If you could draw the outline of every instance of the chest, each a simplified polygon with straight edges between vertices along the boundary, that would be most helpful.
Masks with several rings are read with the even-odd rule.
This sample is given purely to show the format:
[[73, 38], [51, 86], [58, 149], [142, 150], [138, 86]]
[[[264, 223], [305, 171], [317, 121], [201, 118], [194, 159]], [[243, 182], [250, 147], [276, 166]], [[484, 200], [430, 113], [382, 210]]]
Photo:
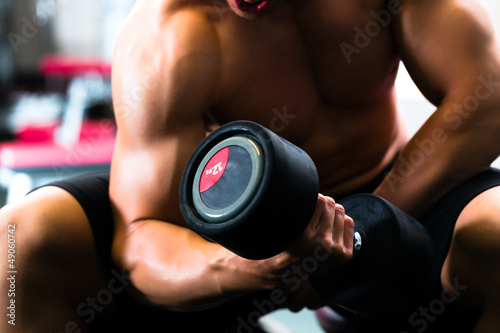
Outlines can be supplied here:
[[368, 109], [386, 96], [392, 88], [399, 60], [391, 31], [393, 16], [381, 0], [353, 1], [344, 0], [332, 1], [309, 0], [285, 2], [266, 17], [254, 20], [241, 19], [228, 11], [216, 25], [220, 39], [223, 57], [220, 80], [222, 101], [218, 106], [219, 116], [223, 122], [234, 118], [255, 120], [271, 128], [306, 132], [313, 122], [317, 122], [319, 113], [327, 113], [334, 118], [345, 114], [347, 109], [351, 114], [357, 110]]

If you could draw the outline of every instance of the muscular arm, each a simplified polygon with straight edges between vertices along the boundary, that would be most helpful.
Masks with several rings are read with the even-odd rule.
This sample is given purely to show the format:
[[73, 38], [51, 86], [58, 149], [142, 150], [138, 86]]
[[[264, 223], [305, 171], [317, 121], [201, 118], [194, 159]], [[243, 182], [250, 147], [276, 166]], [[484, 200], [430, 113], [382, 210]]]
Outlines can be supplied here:
[[439, 107], [403, 149], [397, 163], [375, 193], [387, 198], [404, 210], [417, 217], [423, 213], [447, 191], [474, 174], [486, 169], [500, 153], [500, 47], [483, 7], [475, 0], [417, 0], [403, 0], [401, 4], [402, 13], [395, 16], [394, 29], [402, 59], [415, 82], [427, 98]]
[[[218, 246], [204, 240], [186, 228], [179, 210], [178, 192], [181, 175], [188, 158], [205, 135], [203, 114], [213, 102], [220, 58], [216, 37], [211, 28], [199, 15], [189, 12], [179, 12], [165, 18], [165, 22], [154, 22], [160, 15], [154, 15], [146, 9], [140, 8], [125, 28], [118, 46], [113, 68], [113, 91], [118, 127], [117, 143], [112, 165], [110, 190], [117, 226], [113, 248], [114, 258], [130, 272], [133, 283], [143, 297], [154, 303], [175, 308], [190, 308], [218, 302], [227, 296], [221, 286], [228, 287], [230, 282], [224, 282], [226, 270], [238, 259]], [[256, 288], [256, 282], [246, 278], [247, 285], [233, 286], [245, 293]], [[204, 276], [203, 286], [199, 284], [200, 276]]]
[[[115, 261], [129, 271], [133, 284], [141, 298], [158, 305], [180, 310], [196, 310], [217, 305], [231, 299], [254, 291], [283, 287], [282, 274], [298, 261], [301, 255], [311, 255], [313, 244], [318, 245], [318, 237], [322, 236], [323, 247], [332, 252], [332, 258], [336, 257], [333, 249], [340, 246], [331, 235], [347, 240], [347, 250], [342, 246], [336, 259], [339, 263], [352, 255], [352, 220], [344, 222], [343, 214], [338, 214], [333, 200], [320, 197], [318, 207], [309, 229], [293, 249], [266, 260], [250, 261], [237, 256], [218, 245], [207, 241], [187, 228], [179, 209], [179, 185], [182, 173], [190, 155], [205, 136], [203, 114], [214, 104], [218, 94], [218, 80], [221, 70], [221, 56], [218, 38], [211, 25], [203, 15], [191, 9], [161, 16], [146, 7], [151, 1], [141, 1], [122, 33], [113, 67], [113, 91], [118, 130], [117, 142], [111, 172], [110, 194], [114, 210], [116, 227], [113, 251]], [[348, 224], [348, 232], [344, 233], [344, 223]]]

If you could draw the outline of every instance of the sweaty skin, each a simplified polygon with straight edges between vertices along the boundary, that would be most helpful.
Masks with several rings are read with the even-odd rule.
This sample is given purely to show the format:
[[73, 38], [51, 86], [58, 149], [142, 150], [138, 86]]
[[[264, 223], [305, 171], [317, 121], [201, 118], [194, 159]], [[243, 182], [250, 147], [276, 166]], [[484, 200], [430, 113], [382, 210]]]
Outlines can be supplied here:
[[[138, 0], [121, 34], [113, 67], [113, 91], [118, 129], [117, 143], [112, 165], [110, 191], [116, 219], [116, 232], [113, 250], [116, 262], [128, 269], [139, 296], [161, 306], [187, 311], [216, 305], [234, 297], [262, 289], [283, 288], [282, 273], [312, 252], [319, 242], [333, 253], [328, 265], [334, 266], [349, 260], [352, 254], [352, 221], [333, 200], [350, 193], [369, 182], [401, 152], [399, 160], [375, 193], [385, 197], [407, 212], [418, 217], [446, 191], [471, 175], [488, 167], [500, 152], [500, 130], [500, 117], [494, 112], [499, 100], [500, 60], [497, 43], [490, 27], [480, 21], [483, 10], [475, 1], [395, 0], [275, 0], [238, 2], [215, 0]], [[304, 235], [290, 250], [268, 260], [248, 261], [238, 257], [216, 244], [206, 241], [187, 229], [179, 210], [178, 191], [182, 172], [190, 155], [206, 135], [207, 119], [218, 125], [242, 119], [260, 123], [302, 148], [313, 158], [319, 172], [321, 192], [331, 197], [319, 196], [316, 214]], [[397, 107], [394, 83], [401, 59], [423, 93], [437, 106], [436, 112], [409, 143]], [[480, 76], [496, 89], [473, 111], [461, 118], [451, 118], [450, 107], [474, 95]], [[429, 140], [434, 142], [432, 154], [412, 164], [410, 173], [404, 161], [416, 161], [412, 153]], [[303, 306], [317, 307], [323, 300], [315, 295], [313, 300], [297, 300], [293, 307], [299, 309]], [[478, 137], [482, 146], [486, 149], [477, 149]]]

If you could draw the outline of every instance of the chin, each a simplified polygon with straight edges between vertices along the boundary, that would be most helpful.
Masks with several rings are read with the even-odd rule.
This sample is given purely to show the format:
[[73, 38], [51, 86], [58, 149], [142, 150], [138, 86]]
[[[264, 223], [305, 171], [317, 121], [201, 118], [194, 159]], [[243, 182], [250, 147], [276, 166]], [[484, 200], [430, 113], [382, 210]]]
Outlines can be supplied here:
[[227, 0], [230, 7], [238, 16], [248, 19], [255, 19], [266, 15], [274, 6], [280, 0], [263, 0], [251, 3], [246, 2], [243, 0]]

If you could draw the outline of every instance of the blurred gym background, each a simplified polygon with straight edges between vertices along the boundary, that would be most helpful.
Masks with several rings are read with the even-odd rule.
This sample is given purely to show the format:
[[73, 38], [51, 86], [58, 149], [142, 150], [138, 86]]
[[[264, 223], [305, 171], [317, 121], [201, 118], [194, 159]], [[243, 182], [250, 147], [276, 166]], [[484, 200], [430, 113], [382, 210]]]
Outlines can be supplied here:
[[120, 29], [135, 0], [0, 0], [0, 208], [4, 203], [16, 200], [35, 187], [54, 179], [62, 178], [85, 172], [109, 169], [115, 131], [112, 108], [110, 79], [111, 63], [115, 42]]
[[[0, 207], [7, 202], [15, 201], [31, 189], [48, 181], [90, 171], [108, 169], [114, 141], [115, 129], [112, 112], [110, 78], [111, 63], [115, 42], [120, 29], [135, 0], [0, 0]], [[414, 86], [403, 67], [397, 79], [398, 94], [410, 134], [415, 132], [422, 123], [434, 110]], [[272, 315], [297, 333], [302, 332], [313, 333], [321, 332], [309, 310], [294, 314], [281, 310]], [[489, 12], [500, 32], [500, 0], [484, 0], [489, 8]]]

